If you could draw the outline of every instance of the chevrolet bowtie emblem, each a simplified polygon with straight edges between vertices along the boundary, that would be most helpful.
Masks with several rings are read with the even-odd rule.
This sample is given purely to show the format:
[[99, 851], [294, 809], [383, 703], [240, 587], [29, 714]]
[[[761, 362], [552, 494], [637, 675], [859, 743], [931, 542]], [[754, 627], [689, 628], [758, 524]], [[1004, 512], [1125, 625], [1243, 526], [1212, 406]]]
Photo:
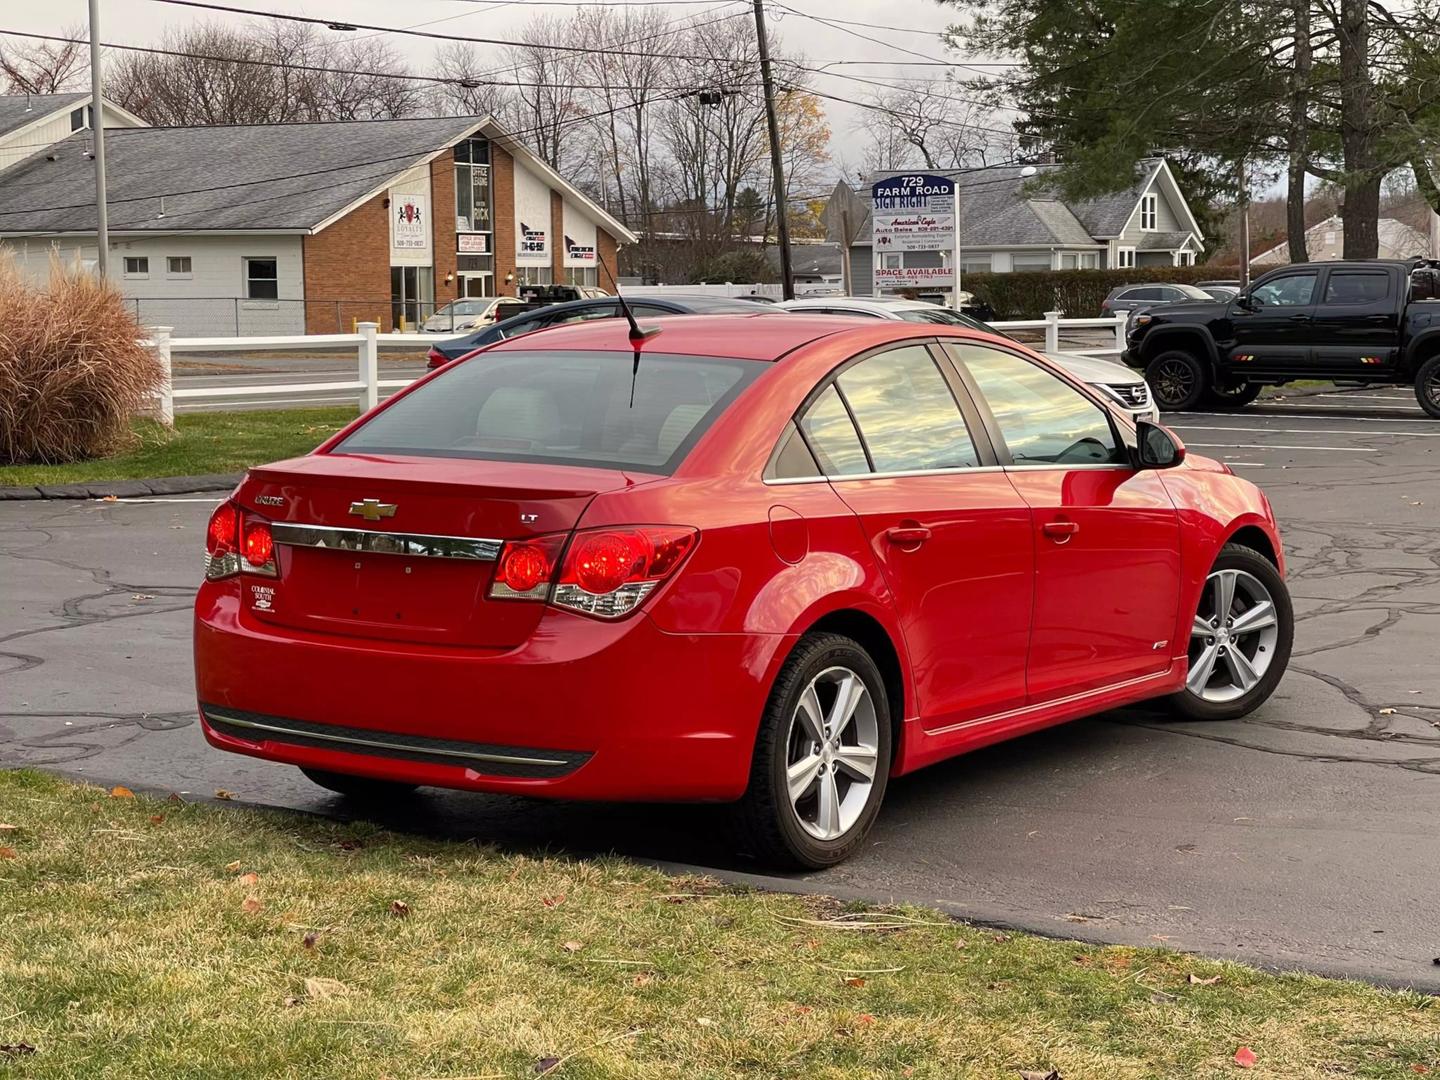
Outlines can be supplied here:
[[397, 510], [397, 504], [382, 503], [372, 497], [360, 501], [352, 502], [349, 507], [349, 513], [363, 518], [368, 521], [376, 522], [383, 518], [393, 518]]

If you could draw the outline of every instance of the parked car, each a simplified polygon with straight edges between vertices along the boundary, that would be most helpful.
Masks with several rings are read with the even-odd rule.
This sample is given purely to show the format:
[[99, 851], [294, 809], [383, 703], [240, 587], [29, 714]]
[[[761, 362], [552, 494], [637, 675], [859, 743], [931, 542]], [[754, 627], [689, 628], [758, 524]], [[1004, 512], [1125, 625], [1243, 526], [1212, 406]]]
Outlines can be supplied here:
[[195, 602], [194, 656], [202, 730], [214, 747], [298, 766], [316, 783], [347, 796], [391, 801], [420, 785], [571, 799], [730, 802], [745, 850], [767, 862], [816, 867], [838, 863], [862, 845], [891, 779], [973, 748], [1143, 699], [1160, 699], [1189, 720], [1230, 720], [1249, 714], [1275, 690], [1290, 656], [1294, 622], [1276, 521], [1261, 491], [1216, 461], [1193, 455], [1163, 426], [1132, 422], [1100, 393], [1024, 347], [953, 325], [754, 314], [672, 318], [639, 341], [616, 319], [511, 339], [416, 382], [302, 457], [254, 468], [207, 524], [205, 576]]
[[[797, 313], [828, 314], [963, 326], [1004, 337], [1009, 335], [972, 316], [923, 301], [884, 298], [824, 297], [799, 299], [782, 302], [776, 306]], [[1073, 353], [1046, 353], [1049, 358], [1064, 367], [1074, 376], [1100, 389], [1115, 400], [1135, 418], [1158, 421], [1159, 417], [1146, 382], [1123, 364]]]
[[[575, 322], [618, 317], [622, 314], [614, 297], [597, 300], [581, 300], [538, 307], [487, 328], [465, 338], [435, 343], [427, 353], [427, 367], [433, 369], [495, 342], [549, 327]], [[638, 319], [677, 314], [757, 314], [757, 306], [747, 299], [683, 295], [668, 295], [664, 297], [646, 297], [628, 301]]]
[[1234, 299], [1242, 289], [1237, 285], [1210, 284], [1196, 286], [1203, 292], [1212, 299], [1222, 301], [1228, 301]]
[[1298, 264], [1279, 268], [1261, 277], [1232, 300], [1165, 305], [1134, 316], [1127, 331], [1126, 363], [1145, 371], [1161, 409], [1182, 411], [1200, 406], [1242, 407], [1255, 399], [1264, 385], [1279, 385], [1301, 378], [1356, 384], [1387, 383], [1413, 386], [1420, 405], [1432, 417], [1440, 418], [1440, 272], [1440, 261], [1372, 261]]
[[422, 324], [423, 331], [431, 333], [452, 333], [487, 326], [517, 314], [527, 306], [522, 301], [508, 297], [459, 298], [441, 307]]
[[1146, 309], [1159, 305], [1194, 300], [1208, 301], [1212, 298], [1199, 287], [1178, 283], [1159, 283], [1123, 286], [1113, 289], [1101, 304], [1101, 317], [1142, 309]]

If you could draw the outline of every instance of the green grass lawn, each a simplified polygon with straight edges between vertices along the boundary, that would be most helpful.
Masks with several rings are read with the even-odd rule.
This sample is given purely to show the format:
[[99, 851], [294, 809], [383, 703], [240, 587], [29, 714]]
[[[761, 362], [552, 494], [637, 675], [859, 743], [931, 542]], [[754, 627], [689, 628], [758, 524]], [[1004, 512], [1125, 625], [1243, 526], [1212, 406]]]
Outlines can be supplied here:
[[57, 465], [0, 466], [0, 486], [20, 486], [237, 472], [254, 465], [306, 453], [357, 415], [353, 407], [315, 408], [179, 415], [172, 432], [152, 420], [135, 421], [136, 445], [108, 458]]
[[0, 773], [0, 1074], [8, 1078], [74, 1077], [519, 1078], [545, 1073], [564, 1078], [1009, 1078], [1056, 1069], [1067, 1080], [1222, 1077], [1237, 1073], [1236, 1050], [1253, 1049], [1257, 1078], [1411, 1077], [1440, 1069], [1440, 1010], [1429, 997], [1300, 975], [1278, 976], [1156, 949], [1099, 948], [958, 924], [923, 909], [860, 910], [831, 901], [735, 890], [706, 879], [673, 879], [617, 858], [583, 861], [401, 836], [364, 824], [127, 796], [30, 772]]

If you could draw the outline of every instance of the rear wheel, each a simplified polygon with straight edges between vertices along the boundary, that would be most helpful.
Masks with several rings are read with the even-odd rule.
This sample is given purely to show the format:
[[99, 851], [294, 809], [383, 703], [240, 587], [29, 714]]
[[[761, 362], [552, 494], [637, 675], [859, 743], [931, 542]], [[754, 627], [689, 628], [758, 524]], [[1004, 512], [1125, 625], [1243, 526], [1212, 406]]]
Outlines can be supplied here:
[[1206, 392], [1207, 382], [1204, 365], [1192, 354], [1178, 350], [1159, 353], [1146, 367], [1146, 378], [1156, 402], [1162, 411], [1182, 411], [1192, 409], [1200, 403]]
[[302, 773], [314, 783], [333, 792], [361, 801], [374, 802], [410, 794], [416, 790], [417, 785], [301, 767]]
[[863, 841], [878, 812], [885, 791], [892, 753], [890, 715], [883, 680], [870, 655], [852, 639], [822, 632], [803, 637], [778, 676], [761, 720], [747, 793], [735, 809], [739, 838], [746, 850], [768, 863], [812, 869], [835, 865], [851, 855]]
[[1418, 402], [1429, 416], [1440, 419], [1440, 354], [1436, 354], [1422, 365], [1417, 373], [1415, 384], [1415, 391]]
[[1293, 639], [1293, 610], [1286, 585], [1274, 565], [1257, 551], [1237, 544], [1226, 544], [1207, 578], [1192, 624], [1186, 689], [1170, 698], [1175, 710], [1184, 718], [1200, 720], [1231, 720], [1247, 715], [1269, 698], [1282, 678], [1290, 657]]
[[1263, 387], [1257, 383], [1250, 383], [1243, 380], [1235, 380], [1228, 383], [1218, 381], [1209, 388], [1205, 395], [1206, 403], [1218, 408], [1241, 408], [1253, 402], [1259, 395]]

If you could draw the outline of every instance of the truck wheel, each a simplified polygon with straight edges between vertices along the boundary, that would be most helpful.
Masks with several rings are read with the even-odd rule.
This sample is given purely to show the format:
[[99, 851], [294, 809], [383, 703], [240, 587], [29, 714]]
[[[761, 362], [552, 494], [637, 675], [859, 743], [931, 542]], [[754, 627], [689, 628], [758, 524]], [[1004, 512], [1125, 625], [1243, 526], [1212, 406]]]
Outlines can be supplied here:
[[1205, 396], [1207, 385], [1205, 368], [1197, 358], [1188, 352], [1175, 350], [1160, 353], [1146, 367], [1146, 379], [1150, 386], [1156, 402], [1162, 411], [1183, 411], [1195, 408]]
[[1211, 406], [1224, 409], [1235, 408], [1242, 408], [1255, 400], [1263, 389], [1261, 384], [1238, 380], [1226, 386], [1218, 382], [1211, 386], [1206, 393], [1204, 399]]
[[1440, 353], [1428, 359], [1420, 368], [1415, 379], [1415, 392], [1419, 404], [1430, 417], [1440, 419]]

